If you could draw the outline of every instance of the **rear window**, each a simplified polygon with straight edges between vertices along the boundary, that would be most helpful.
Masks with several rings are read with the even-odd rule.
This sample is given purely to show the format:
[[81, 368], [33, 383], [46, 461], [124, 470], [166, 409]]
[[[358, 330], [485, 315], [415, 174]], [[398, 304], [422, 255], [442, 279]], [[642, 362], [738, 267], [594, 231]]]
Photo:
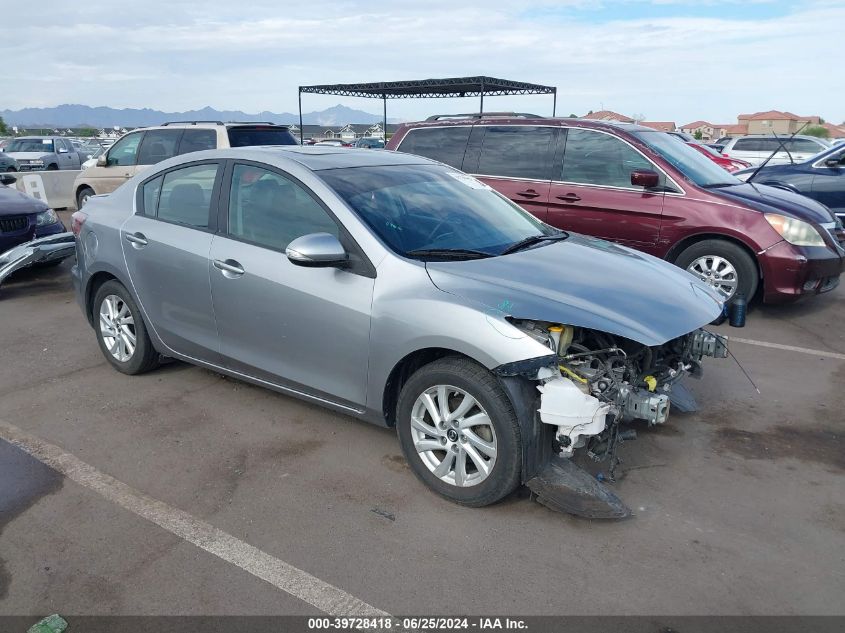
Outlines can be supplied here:
[[237, 147], [271, 145], [297, 145], [298, 143], [288, 128], [264, 126], [260, 127], [239, 126], [230, 128], [228, 130], [229, 143], [231, 147]]
[[462, 127], [426, 128], [417, 128], [410, 130], [398, 147], [398, 151], [414, 154], [441, 162], [461, 170], [467, 143], [472, 128], [468, 126]]

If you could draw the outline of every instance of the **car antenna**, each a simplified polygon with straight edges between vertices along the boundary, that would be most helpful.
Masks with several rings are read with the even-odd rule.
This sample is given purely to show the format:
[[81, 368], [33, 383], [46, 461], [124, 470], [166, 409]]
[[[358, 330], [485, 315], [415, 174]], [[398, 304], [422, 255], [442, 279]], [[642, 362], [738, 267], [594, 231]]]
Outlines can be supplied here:
[[[775, 133], [773, 133], [774, 137], [778, 140], [779, 147], [774, 150], [771, 155], [764, 160], [750, 176], [746, 179], [745, 183], [750, 183], [759, 172], [774, 156], [781, 148], [789, 155], [791, 163], [794, 164], [791, 154], [784, 144], [781, 138]], [[788, 140], [792, 140], [799, 132], [809, 125], [809, 120], [791, 135]]]

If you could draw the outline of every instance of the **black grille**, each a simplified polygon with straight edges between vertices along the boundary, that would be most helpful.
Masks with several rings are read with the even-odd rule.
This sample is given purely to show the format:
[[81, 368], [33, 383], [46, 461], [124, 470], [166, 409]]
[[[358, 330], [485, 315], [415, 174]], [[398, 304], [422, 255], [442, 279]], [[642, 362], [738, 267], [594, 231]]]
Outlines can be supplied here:
[[11, 217], [0, 217], [0, 233], [5, 233], [18, 232], [25, 229], [28, 224], [28, 218], [25, 216], [13, 216]]

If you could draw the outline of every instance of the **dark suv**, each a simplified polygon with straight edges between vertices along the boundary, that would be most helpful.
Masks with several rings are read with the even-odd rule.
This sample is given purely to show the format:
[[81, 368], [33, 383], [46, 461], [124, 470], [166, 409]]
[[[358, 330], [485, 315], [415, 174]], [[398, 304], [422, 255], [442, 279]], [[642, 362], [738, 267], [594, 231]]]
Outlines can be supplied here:
[[752, 298], [760, 287], [765, 302], [784, 302], [834, 289], [838, 284], [845, 256], [843, 228], [828, 208], [808, 198], [778, 188], [743, 183], [674, 136], [642, 126], [612, 122], [501, 115], [494, 117], [432, 117], [424, 122], [403, 124], [390, 140], [386, 148], [426, 156], [470, 173], [552, 226], [615, 241], [675, 263], [701, 278], [729, 299], [739, 293]]

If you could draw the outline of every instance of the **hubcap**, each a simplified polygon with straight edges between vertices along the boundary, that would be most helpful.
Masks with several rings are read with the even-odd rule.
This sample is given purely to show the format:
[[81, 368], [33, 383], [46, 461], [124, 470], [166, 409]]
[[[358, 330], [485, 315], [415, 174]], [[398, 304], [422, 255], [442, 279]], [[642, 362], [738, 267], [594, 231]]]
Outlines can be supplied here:
[[736, 292], [738, 285], [738, 276], [734, 267], [728, 260], [716, 255], [707, 255], [698, 258], [688, 265], [687, 271], [697, 276], [708, 285], [715, 289], [726, 299], [730, 299]]
[[497, 453], [497, 441], [495, 431], [488, 414], [473, 396], [461, 389], [446, 385], [437, 385], [424, 391], [414, 403], [411, 413], [411, 436], [415, 448], [426, 467], [441, 480], [454, 486], [465, 487], [477, 485], [486, 479], [494, 467]]
[[121, 362], [128, 362], [134, 354], [136, 347], [136, 333], [133, 315], [122, 298], [116, 295], [108, 295], [102, 301], [99, 312], [100, 334], [105, 345], [110, 354], [117, 360]]

